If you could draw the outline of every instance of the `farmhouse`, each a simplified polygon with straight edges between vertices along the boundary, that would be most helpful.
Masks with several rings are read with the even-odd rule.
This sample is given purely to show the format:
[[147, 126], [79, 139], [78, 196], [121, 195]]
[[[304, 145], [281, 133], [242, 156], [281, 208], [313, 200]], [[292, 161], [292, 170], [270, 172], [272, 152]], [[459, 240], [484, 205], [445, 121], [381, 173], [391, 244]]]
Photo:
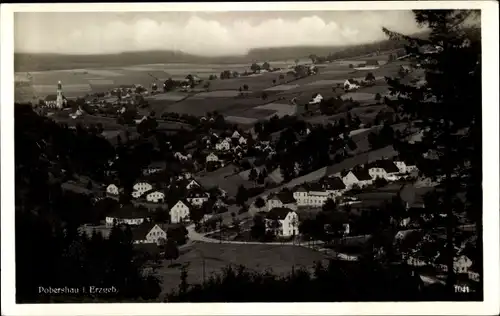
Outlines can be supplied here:
[[346, 188], [346, 187], [343, 181], [338, 177], [327, 177], [329, 178], [324, 178], [320, 180], [320, 182], [325, 190], [329, 193], [335, 196], [340, 196]]
[[394, 181], [398, 179], [399, 168], [390, 160], [379, 160], [374, 162], [367, 167], [369, 175], [374, 179], [378, 178], [382, 178], [389, 181]]
[[231, 137], [231, 138], [235, 139], [239, 139], [241, 136], [241, 134], [236, 130], [235, 130]]
[[106, 193], [110, 195], [115, 196], [119, 194], [119, 189], [116, 185], [112, 184], [108, 185], [106, 189]]
[[122, 224], [133, 225], [139, 225], [146, 221], [148, 217], [148, 210], [138, 209], [130, 205], [126, 205], [121, 207], [110, 215], [106, 217], [105, 222], [106, 220], [106, 226], [110, 226]]
[[347, 79], [344, 83], [344, 89], [347, 90], [354, 90], [360, 88], [360, 86], [357, 81], [356, 81], [352, 79]]
[[158, 191], [154, 191], [148, 194], [147, 193], [146, 200], [149, 202], [156, 203], [160, 203], [164, 201], [165, 195], [163, 192]]
[[201, 184], [194, 179], [191, 179], [186, 185], [186, 189], [190, 190], [193, 189], [200, 188], [202, 187]]
[[219, 161], [219, 160], [218, 156], [213, 153], [210, 153], [210, 154], [206, 156], [206, 162], [215, 162]]
[[216, 144], [215, 149], [221, 151], [226, 151], [230, 150], [231, 146], [231, 143], [225, 139], [225, 140], [222, 141]]
[[134, 183], [132, 195], [135, 199], [143, 195], [142, 194], [153, 189], [153, 186], [150, 184], [146, 182], [139, 182], [135, 184]]
[[295, 210], [297, 209], [297, 205], [296, 202], [297, 202], [293, 196], [293, 193], [288, 191], [283, 191], [277, 194], [272, 194], [268, 197], [267, 202], [267, 207], [269, 211], [274, 208], [276, 207], [280, 208], [282, 207], [289, 208]]
[[196, 206], [200, 206], [204, 203], [208, 201], [209, 197], [208, 193], [207, 193], [202, 190], [198, 188], [190, 191], [186, 199], [189, 203]]
[[418, 171], [418, 168], [413, 164], [407, 164], [403, 161], [399, 160], [397, 160], [393, 162], [397, 167], [398, 168], [400, 173], [405, 174]]
[[[284, 207], [278, 207], [270, 210], [266, 217], [266, 230], [275, 230], [278, 236], [282, 236], [286, 237], [298, 235], [299, 231], [299, 222], [297, 213], [291, 209]], [[274, 224], [279, 223], [279, 226]]]
[[240, 137], [238, 141], [240, 145], [246, 145], [247, 143], [247, 139], [245, 137], [241, 136]]
[[344, 176], [343, 176], [342, 180], [346, 187], [346, 188], [351, 189], [355, 184], [361, 187], [363, 187], [372, 183], [372, 178], [366, 169], [357, 169], [359, 170], [354, 170], [350, 171]]
[[189, 219], [190, 209], [191, 205], [186, 201], [179, 200], [170, 210], [171, 223], [180, 223], [185, 221]]
[[162, 239], [166, 240], [167, 236], [165, 231], [158, 225], [151, 222], [145, 222], [137, 227], [132, 231], [133, 241], [134, 244], [144, 244], [153, 243], [160, 244]]
[[309, 103], [309, 104], [314, 105], [312, 104], [317, 104], [321, 103], [321, 102], [323, 99], [322, 95], [318, 93], [317, 93]]
[[331, 193], [326, 191], [324, 187], [319, 183], [314, 183], [301, 186], [293, 193], [293, 196], [297, 202], [297, 206], [303, 206], [320, 207], [329, 199], [333, 199], [335, 196]]

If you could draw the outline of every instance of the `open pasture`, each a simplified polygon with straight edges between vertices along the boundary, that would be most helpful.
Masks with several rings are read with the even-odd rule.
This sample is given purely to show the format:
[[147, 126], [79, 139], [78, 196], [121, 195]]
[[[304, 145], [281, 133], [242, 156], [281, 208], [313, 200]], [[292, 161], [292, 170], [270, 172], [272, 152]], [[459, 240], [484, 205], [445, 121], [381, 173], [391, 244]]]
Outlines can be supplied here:
[[232, 123], [237, 124], [247, 125], [251, 125], [255, 124], [258, 120], [257, 118], [244, 117], [240, 116], [236, 116], [228, 115], [230, 116], [225, 116], [225, 120]]
[[[201, 92], [191, 97], [196, 99], [201, 98], [230, 98], [238, 96], [241, 93], [237, 90], [215, 90], [217, 91], [213, 91]], [[249, 91], [245, 91], [246, 94]]]
[[260, 109], [277, 111], [276, 112], [276, 116], [277, 114], [280, 118], [281, 117], [288, 115], [292, 115], [296, 113], [297, 109], [296, 105], [277, 103], [270, 103], [264, 105], [258, 106], [254, 108], [260, 110]]
[[148, 101], [179, 101], [184, 99], [189, 96], [188, 95], [187, 93], [173, 92], [169, 92], [167, 93], [163, 93], [152, 95], [146, 98], [144, 98]]
[[300, 86], [296, 84], [282, 84], [280, 85], [274, 86], [266, 89], [263, 91], [285, 91], [297, 88]]
[[[181, 265], [188, 265], [188, 283], [192, 284], [201, 283], [203, 280], [203, 266], [205, 266], [205, 276], [206, 278], [215, 273], [221, 273], [221, 269], [229, 265], [235, 266], [242, 265], [246, 266], [250, 271], [256, 271], [263, 272], [268, 269], [272, 269], [273, 273], [280, 274], [289, 273], [293, 267], [297, 268], [302, 267], [308, 268], [312, 267], [315, 261], [321, 261], [326, 259], [325, 255], [316, 251], [302, 247], [296, 246], [256, 244], [223, 244], [197, 243], [188, 249], [175, 261]], [[180, 274], [181, 272], [179, 268], [168, 268], [169, 261], [165, 261], [165, 265], [158, 270], [158, 274], [162, 280], [163, 293], [167, 293], [173, 290], [177, 290], [180, 282]]]
[[323, 86], [327, 85], [331, 86], [341, 83], [341, 84], [345, 82], [345, 79], [334, 79], [330, 80], [320, 80], [309, 83], [306, 85], [315, 86]]
[[374, 100], [375, 94], [371, 93], [357, 92], [349, 92], [345, 94], [340, 97], [344, 100], [346, 100], [351, 98], [355, 101], [363, 101]]
[[278, 111], [271, 109], [255, 108], [252, 108], [248, 109], [236, 109], [232, 110], [230, 109], [224, 113], [228, 116], [242, 117], [254, 119], [263, 119], [272, 116]]

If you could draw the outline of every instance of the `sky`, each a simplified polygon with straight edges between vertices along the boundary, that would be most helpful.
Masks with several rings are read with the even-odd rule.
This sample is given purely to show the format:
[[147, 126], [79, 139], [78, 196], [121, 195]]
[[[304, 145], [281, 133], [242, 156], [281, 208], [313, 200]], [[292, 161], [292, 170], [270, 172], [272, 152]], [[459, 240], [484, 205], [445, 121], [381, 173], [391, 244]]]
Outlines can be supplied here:
[[246, 54], [251, 48], [294, 46], [337, 46], [366, 43], [386, 39], [380, 27], [384, 26], [392, 30], [407, 33], [414, 33], [420, 30], [415, 22], [411, 11], [300, 11], [262, 11], [256, 12], [241, 11], [237, 12], [145, 12], [141, 13], [129, 12], [118, 13], [114, 12], [31, 12], [15, 13], [14, 22], [14, 46], [16, 52], [78, 54], [103, 54], [147, 50], [174, 50], [197, 55], [216, 56]]

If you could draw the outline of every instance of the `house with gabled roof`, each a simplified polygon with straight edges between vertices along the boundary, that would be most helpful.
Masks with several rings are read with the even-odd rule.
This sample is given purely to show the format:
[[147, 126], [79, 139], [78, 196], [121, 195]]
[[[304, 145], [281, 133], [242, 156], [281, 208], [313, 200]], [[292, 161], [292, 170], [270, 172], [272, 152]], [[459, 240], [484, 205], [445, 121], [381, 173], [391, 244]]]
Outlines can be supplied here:
[[398, 167], [390, 160], [379, 160], [372, 163], [367, 166], [368, 172], [373, 179], [381, 178], [390, 181], [394, 181], [398, 179], [398, 175], [400, 172]]
[[152, 191], [146, 195], [146, 199], [148, 202], [157, 203], [161, 203], [163, 202], [165, 198], [165, 194], [163, 192], [157, 191]]
[[219, 160], [218, 156], [213, 153], [210, 153], [210, 154], [206, 156], [206, 162], [215, 162], [219, 161]]
[[354, 90], [360, 88], [360, 86], [358, 82], [356, 80], [352, 79], [347, 79], [344, 83], [344, 89], [347, 90]]
[[241, 134], [236, 130], [235, 130], [231, 137], [232, 138], [239, 139], [241, 136]]
[[106, 226], [110, 226], [123, 224], [132, 225], [139, 225], [148, 220], [150, 215], [146, 209], [137, 208], [131, 205], [121, 205], [119, 208], [107, 216], [105, 220]]
[[[293, 236], [297, 236], [299, 233], [299, 221], [298, 214], [293, 210], [289, 208], [285, 207], [278, 207], [272, 209], [267, 213], [265, 218], [266, 226], [266, 230], [275, 230], [278, 236], [282, 236], [286, 237]], [[280, 225], [274, 225], [278, 223]]]
[[188, 190], [190, 190], [198, 188], [202, 188], [202, 186], [199, 182], [194, 179], [191, 179], [187, 181], [185, 188]]
[[282, 207], [289, 208], [295, 210], [297, 209], [297, 202], [293, 196], [293, 193], [289, 191], [281, 191], [280, 193], [274, 194], [269, 195], [267, 199], [267, 207], [269, 211], [274, 208], [276, 207], [280, 208]]
[[170, 212], [171, 223], [175, 224], [176, 223], [181, 223], [186, 221], [189, 220], [190, 210], [192, 207], [190, 203], [185, 200], [179, 200], [171, 207]]
[[187, 196], [186, 200], [192, 205], [196, 206], [200, 206], [204, 203], [208, 201], [209, 197], [209, 194], [200, 188], [197, 188], [190, 190]]
[[231, 146], [231, 141], [228, 141], [226, 138], [215, 145], [216, 150], [221, 151], [226, 151], [230, 150]]
[[132, 230], [132, 236], [134, 244], [160, 244], [162, 239], [164, 240], [168, 239], [166, 233], [159, 225], [152, 222], [144, 222], [136, 228]]
[[343, 174], [342, 180], [345, 185], [347, 189], [351, 189], [355, 184], [361, 187], [363, 187], [371, 184], [373, 181], [372, 177], [370, 175], [367, 170], [363, 168], [358, 168], [360, 169], [354, 169], [350, 171], [348, 171], [344, 176]]
[[134, 198], [138, 198], [144, 194], [144, 193], [152, 190], [153, 188], [153, 186], [149, 183], [145, 181], [141, 181], [134, 184], [133, 189], [132, 195]]

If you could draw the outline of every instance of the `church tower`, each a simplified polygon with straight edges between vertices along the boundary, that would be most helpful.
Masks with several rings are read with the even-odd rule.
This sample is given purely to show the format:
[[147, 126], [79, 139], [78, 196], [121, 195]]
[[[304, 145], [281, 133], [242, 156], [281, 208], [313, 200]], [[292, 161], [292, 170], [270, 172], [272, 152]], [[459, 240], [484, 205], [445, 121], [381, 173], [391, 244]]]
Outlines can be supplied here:
[[62, 85], [61, 81], [58, 81], [57, 91], [56, 106], [57, 108], [62, 109], [63, 107], [63, 102]]

